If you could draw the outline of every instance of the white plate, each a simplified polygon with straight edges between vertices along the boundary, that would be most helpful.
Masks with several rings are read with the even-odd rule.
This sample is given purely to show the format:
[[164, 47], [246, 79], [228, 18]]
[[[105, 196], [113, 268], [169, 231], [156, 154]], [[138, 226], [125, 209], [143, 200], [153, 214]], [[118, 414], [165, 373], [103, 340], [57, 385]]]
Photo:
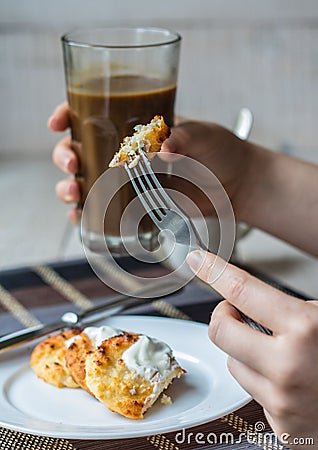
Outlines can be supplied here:
[[173, 401], [172, 405], [163, 405], [159, 400], [146, 414], [144, 419], [140, 421], [130, 420], [107, 410], [103, 404], [97, 401], [82, 389], [59, 389], [44, 382], [36, 377], [28, 364], [32, 346], [13, 350], [0, 356], [0, 425], [19, 431], [55, 437], [87, 439], [129, 438], [172, 431], [204, 423], [222, 416], [244, 405], [250, 400], [250, 396], [246, 393], [229, 373], [226, 363], [227, 356], [208, 340], [206, 325], [194, 322], [157, 317], [133, 316], [118, 316], [107, 320], [107, 324], [130, 331], [143, 333], [161, 339], [171, 346], [177, 359], [182, 367], [187, 370], [187, 374], [172, 384], [166, 393], [171, 396]]

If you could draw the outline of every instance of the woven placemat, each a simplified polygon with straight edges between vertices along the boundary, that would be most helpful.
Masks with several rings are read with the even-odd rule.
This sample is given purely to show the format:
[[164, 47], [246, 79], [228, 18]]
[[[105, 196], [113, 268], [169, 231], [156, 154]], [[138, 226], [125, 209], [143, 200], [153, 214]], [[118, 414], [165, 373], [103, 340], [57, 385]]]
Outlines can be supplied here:
[[[246, 449], [282, 450], [286, 449], [270, 431], [261, 407], [254, 400], [238, 411], [203, 425], [176, 432], [131, 439], [91, 440], [62, 439], [32, 435], [0, 427], [0, 450], [7, 450], [119, 450], [158, 449], [162, 450], [195, 449], [220, 449], [229, 448], [233, 450]], [[91, 305], [103, 302], [114, 293], [95, 276], [85, 260], [19, 269], [0, 273], [0, 329], [2, 334], [39, 323], [45, 323], [59, 318], [62, 313], [71, 309], [78, 311], [85, 309]], [[221, 299], [214, 291], [209, 291], [191, 282], [184, 290], [161, 300], [156, 300], [149, 305], [136, 308], [131, 313], [166, 316], [187, 320], [194, 320], [208, 323], [211, 311]], [[134, 274], [147, 272], [149, 265], [139, 265], [134, 261], [124, 259], [121, 263], [124, 268]], [[259, 276], [274, 285], [293, 295], [303, 296], [277, 284], [272, 280]], [[157, 274], [166, 273], [163, 267], [151, 265], [151, 271]]]

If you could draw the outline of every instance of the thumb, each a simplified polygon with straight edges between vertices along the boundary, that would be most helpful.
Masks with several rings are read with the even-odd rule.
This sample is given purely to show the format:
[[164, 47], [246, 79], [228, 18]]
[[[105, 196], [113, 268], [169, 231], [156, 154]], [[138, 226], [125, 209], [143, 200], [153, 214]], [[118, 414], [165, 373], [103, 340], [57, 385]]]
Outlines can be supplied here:
[[170, 160], [168, 154], [175, 153], [183, 155], [186, 155], [187, 151], [188, 144], [191, 139], [191, 135], [188, 130], [185, 124], [177, 126], [171, 129], [171, 133], [169, 137], [163, 142], [159, 155], [162, 160], [169, 162]]

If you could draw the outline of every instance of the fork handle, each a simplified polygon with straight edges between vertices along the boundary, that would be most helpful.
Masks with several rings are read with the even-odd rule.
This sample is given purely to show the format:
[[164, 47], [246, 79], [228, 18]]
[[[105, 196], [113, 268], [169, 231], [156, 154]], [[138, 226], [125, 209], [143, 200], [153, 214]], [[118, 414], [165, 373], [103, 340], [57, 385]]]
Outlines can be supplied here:
[[259, 331], [263, 333], [271, 336], [272, 335], [272, 331], [267, 328], [263, 326], [259, 323], [250, 318], [240, 311], [238, 309], [238, 311], [240, 314], [243, 321], [248, 325], [255, 330]]

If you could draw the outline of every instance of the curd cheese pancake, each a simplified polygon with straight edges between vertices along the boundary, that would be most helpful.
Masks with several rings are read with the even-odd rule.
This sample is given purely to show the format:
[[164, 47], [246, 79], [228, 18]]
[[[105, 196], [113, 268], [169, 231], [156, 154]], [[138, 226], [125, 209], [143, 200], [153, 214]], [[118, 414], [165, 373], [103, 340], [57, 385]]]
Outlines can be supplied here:
[[138, 164], [140, 157], [140, 151], [142, 150], [146, 153], [151, 153], [147, 156], [150, 157], [155, 153], [159, 151], [163, 142], [170, 134], [170, 129], [165, 123], [163, 117], [158, 115], [153, 118], [149, 124], [143, 125], [138, 125], [134, 127], [135, 133], [131, 136], [125, 137], [118, 152], [114, 156], [109, 165], [109, 167], [123, 166], [125, 162], [127, 163], [129, 168], [133, 168]]
[[87, 327], [79, 334], [72, 337], [65, 342], [67, 349], [65, 357], [67, 367], [73, 379], [77, 384], [88, 392], [93, 395], [87, 386], [85, 379], [86, 378], [85, 365], [87, 354], [100, 346], [102, 342], [114, 336], [124, 333], [120, 330], [115, 329], [109, 326], [102, 326], [100, 327]]
[[[82, 330], [71, 330], [60, 333], [47, 338], [36, 346], [31, 355], [30, 365], [39, 378], [58, 387], [82, 388], [102, 402], [108, 409], [131, 419], [142, 419], [144, 414], [153, 404], [174, 378], [178, 378], [185, 372], [179, 365], [173, 355], [171, 348], [163, 342], [145, 335], [124, 331], [108, 326], [87, 327]], [[171, 404], [171, 399], [166, 396], [161, 399], [164, 404]]]
[[169, 385], [175, 377], [179, 378], [185, 372], [179, 365], [173, 356], [171, 348], [161, 341], [139, 334], [123, 332], [123, 334], [106, 340], [95, 350], [86, 355], [86, 384], [90, 392], [109, 409], [131, 419], [142, 419], [146, 411], [150, 408], [160, 395]]
[[79, 334], [79, 330], [68, 330], [51, 336], [39, 343], [34, 349], [31, 356], [30, 365], [38, 377], [48, 383], [56, 386], [60, 388], [65, 387], [74, 388], [78, 388], [79, 386], [72, 377], [69, 370], [66, 365], [65, 357], [67, 349], [65, 342], [69, 339]]

